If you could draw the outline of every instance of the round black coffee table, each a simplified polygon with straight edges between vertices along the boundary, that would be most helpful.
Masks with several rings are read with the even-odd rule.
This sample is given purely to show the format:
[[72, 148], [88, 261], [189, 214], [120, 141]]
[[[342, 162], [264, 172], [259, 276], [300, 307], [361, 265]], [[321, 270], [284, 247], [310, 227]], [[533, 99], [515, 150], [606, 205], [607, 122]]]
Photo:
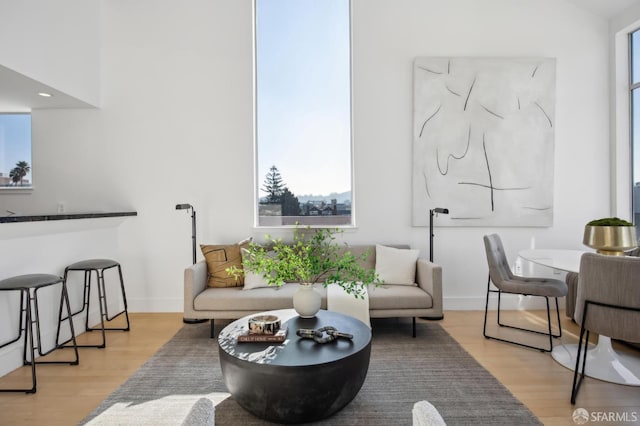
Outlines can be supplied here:
[[[301, 423], [315, 421], [331, 416], [349, 403], [359, 391], [365, 379], [369, 365], [371, 338], [371, 331], [365, 324], [355, 318], [334, 312], [321, 310], [313, 319], [300, 318], [292, 309], [262, 312], [256, 315], [277, 315], [287, 327], [287, 339], [280, 343], [258, 342], [237, 342], [237, 336], [247, 330], [248, 318], [254, 315], [250, 315], [233, 322], [223, 329], [218, 337], [221, 368], [227, 388], [235, 400], [244, 408], [258, 417], [280, 423]], [[333, 326], [339, 331], [353, 334], [353, 340], [340, 339], [323, 344], [296, 336], [297, 329], [317, 329], [326, 326]]]

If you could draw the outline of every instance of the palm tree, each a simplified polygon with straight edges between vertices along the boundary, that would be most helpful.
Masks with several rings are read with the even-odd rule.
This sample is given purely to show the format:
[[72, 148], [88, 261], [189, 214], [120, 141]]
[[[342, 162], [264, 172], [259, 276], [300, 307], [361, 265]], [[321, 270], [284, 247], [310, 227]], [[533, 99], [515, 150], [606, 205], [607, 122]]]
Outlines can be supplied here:
[[26, 175], [30, 172], [30, 168], [29, 164], [25, 161], [20, 161], [16, 163], [16, 167], [10, 171], [10, 176], [13, 182], [17, 184], [19, 180], [21, 187], [23, 184], [23, 180]]
[[11, 170], [9, 174], [11, 181], [16, 187], [21, 178], [19, 169], [16, 167]]

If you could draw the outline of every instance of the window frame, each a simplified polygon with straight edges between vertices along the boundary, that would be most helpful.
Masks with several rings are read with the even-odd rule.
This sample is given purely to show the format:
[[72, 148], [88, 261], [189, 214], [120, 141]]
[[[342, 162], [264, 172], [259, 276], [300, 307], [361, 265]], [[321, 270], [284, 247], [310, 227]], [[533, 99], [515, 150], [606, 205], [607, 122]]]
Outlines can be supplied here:
[[[260, 217], [259, 213], [262, 181], [266, 177], [260, 176], [259, 165], [258, 122], [258, 55], [257, 12], [257, 0], [252, 0], [252, 19], [253, 43], [252, 55], [253, 65], [253, 157], [254, 183], [254, 228], [259, 230], [272, 229], [290, 229], [295, 228], [297, 224], [288, 224], [270, 225], [260, 224]], [[349, 53], [348, 57], [349, 95], [349, 155], [350, 177], [351, 207], [350, 220], [348, 224], [309, 224], [301, 223], [300, 225], [316, 228], [333, 228], [350, 229], [356, 227], [355, 161], [354, 136], [354, 104], [353, 100], [354, 90], [353, 55], [353, 0], [345, 0], [348, 4], [348, 43]], [[312, 216], [296, 216], [303, 218]]]
[[[628, 78], [627, 85], [628, 89], [627, 94], [628, 98], [629, 140], [628, 146], [629, 160], [628, 166], [629, 168], [629, 177], [630, 189], [629, 193], [630, 205], [630, 212], [631, 220], [636, 229], [636, 234], [640, 235], [640, 221], [636, 220], [636, 212], [635, 205], [640, 204], [640, 200], [637, 200], [634, 193], [636, 192], [640, 195], [640, 189], [637, 191], [633, 190], [636, 186], [635, 177], [636, 170], [634, 164], [636, 155], [640, 155], [636, 150], [640, 145], [640, 134], [634, 133], [634, 116], [636, 112], [640, 115], [640, 102], [637, 106], [634, 100], [634, 95], [636, 91], [640, 96], [640, 78], [634, 84], [634, 43], [633, 38], [636, 33], [640, 36], [640, 26], [628, 32], [628, 68], [627, 66]], [[639, 127], [635, 130], [640, 132], [640, 122]]]

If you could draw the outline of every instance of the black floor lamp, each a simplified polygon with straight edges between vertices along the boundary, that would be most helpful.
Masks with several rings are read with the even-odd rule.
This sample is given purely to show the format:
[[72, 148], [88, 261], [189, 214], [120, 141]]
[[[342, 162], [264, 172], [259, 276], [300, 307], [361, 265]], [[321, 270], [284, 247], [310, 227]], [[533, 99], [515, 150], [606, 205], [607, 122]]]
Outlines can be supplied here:
[[433, 262], [433, 240], [434, 236], [433, 229], [433, 221], [434, 215], [440, 213], [445, 214], [449, 214], [449, 210], [446, 208], [435, 208], [429, 210], [430, 214], [429, 229], [430, 239], [429, 248], [430, 246], [429, 258], [430, 262]]
[[[449, 214], [449, 210], [446, 208], [435, 208], [429, 210], [430, 215], [429, 226], [429, 261], [433, 263], [433, 240], [434, 236], [433, 229], [433, 221], [434, 215], [440, 213], [445, 214]], [[427, 317], [420, 317], [421, 319], [434, 320], [439, 320], [444, 317], [433, 318]]]
[[[196, 256], [196, 212], [194, 208], [191, 204], [177, 204], [175, 208], [178, 210], [191, 210], [192, 228], [192, 259], [194, 265], [197, 261]], [[191, 319], [183, 318], [184, 323], [192, 324], [201, 323], [207, 321], [206, 319]]]
[[192, 226], [192, 256], [193, 264], [197, 263], [196, 262], [196, 212], [193, 206], [189, 204], [177, 204], [175, 208], [178, 210], [185, 210], [183, 209], [191, 210]]

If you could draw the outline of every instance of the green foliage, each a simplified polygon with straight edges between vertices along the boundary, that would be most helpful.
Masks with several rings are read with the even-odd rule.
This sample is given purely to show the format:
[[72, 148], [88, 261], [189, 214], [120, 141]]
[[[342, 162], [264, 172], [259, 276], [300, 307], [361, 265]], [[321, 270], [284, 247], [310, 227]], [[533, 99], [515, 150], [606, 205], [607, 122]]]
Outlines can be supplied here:
[[349, 251], [347, 246], [336, 243], [336, 234], [341, 233], [339, 229], [313, 229], [307, 227], [301, 230], [297, 225], [293, 237], [293, 243], [284, 243], [281, 238], [273, 238], [269, 235], [265, 236], [267, 246], [251, 243], [248, 250], [250, 255], [243, 259], [243, 269], [233, 267], [226, 270], [230, 275], [238, 277], [248, 271], [262, 274], [269, 285], [282, 285], [285, 281], [303, 283], [316, 283], [322, 281], [323, 285], [335, 283], [341, 286], [347, 293], [359, 298], [365, 298], [367, 284], [377, 284], [381, 282], [374, 269], [364, 269], [359, 262], [364, 261], [370, 255], [368, 251], [361, 256], [357, 257]]
[[12, 182], [17, 185], [19, 183], [22, 185], [24, 177], [26, 176], [31, 169], [26, 161], [19, 161], [14, 168], [10, 171], [9, 176]]
[[300, 204], [298, 198], [286, 187], [285, 187], [280, 197], [282, 206], [282, 216], [299, 216], [301, 212], [300, 209]]
[[610, 218], [604, 218], [590, 221], [586, 226], [633, 226], [633, 224], [625, 220], [615, 217]]

